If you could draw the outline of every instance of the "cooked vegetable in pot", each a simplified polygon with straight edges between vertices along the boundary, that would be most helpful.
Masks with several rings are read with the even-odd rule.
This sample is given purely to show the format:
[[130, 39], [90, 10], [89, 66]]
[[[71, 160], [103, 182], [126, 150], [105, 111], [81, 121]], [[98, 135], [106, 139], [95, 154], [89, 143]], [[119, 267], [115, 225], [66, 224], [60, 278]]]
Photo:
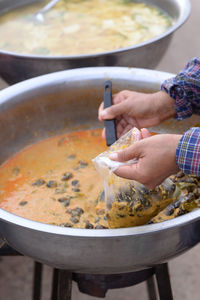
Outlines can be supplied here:
[[135, 3], [129, 0], [60, 0], [51, 10], [44, 15], [45, 19], [44, 23], [37, 22], [34, 15], [40, 8], [44, 6], [44, 2], [17, 9], [0, 17], [0, 48], [6, 50], [24, 54], [39, 55], [71, 55], [88, 54], [109, 51], [142, 43], [162, 34], [172, 25], [172, 21], [169, 16], [155, 7], [142, 3]]
[[176, 185], [180, 188], [181, 192], [181, 194], [179, 198], [168, 206], [156, 216], [152, 219], [150, 223], [157, 223], [177, 217], [183, 215], [196, 209], [200, 208], [200, 178], [195, 177], [191, 175], [188, 176], [180, 172], [175, 176], [171, 177]]

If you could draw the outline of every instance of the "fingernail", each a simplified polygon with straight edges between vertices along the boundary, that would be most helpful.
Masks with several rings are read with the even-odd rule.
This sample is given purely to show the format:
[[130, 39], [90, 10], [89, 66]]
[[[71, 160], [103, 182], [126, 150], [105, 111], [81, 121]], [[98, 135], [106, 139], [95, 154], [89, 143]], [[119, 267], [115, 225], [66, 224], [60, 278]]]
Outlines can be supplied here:
[[100, 114], [101, 117], [106, 117], [107, 113], [104, 109]]
[[111, 153], [109, 157], [109, 158], [113, 160], [117, 160], [118, 159], [118, 155], [115, 151], [115, 153]]

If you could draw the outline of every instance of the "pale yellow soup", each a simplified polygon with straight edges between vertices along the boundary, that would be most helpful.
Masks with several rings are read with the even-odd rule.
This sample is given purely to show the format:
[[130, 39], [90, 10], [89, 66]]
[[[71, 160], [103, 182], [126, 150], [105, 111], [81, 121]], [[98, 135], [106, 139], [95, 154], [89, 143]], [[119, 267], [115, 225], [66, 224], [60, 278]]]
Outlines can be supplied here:
[[0, 48], [4, 50], [25, 54], [38, 55], [70, 55], [89, 54], [114, 50], [139, 44], [162, 34], [172, 25], [172, 19], [167, 15], [156, 7], [151, 6], [144, 3], [135, 3], [129, 0], [60, 0], [49, 12], [44, 15], [44, 23], [37, 21], [34, 14], [46, 4], [45, 0], [40, 3], [20, 8], [5, 14], [0, 17]]

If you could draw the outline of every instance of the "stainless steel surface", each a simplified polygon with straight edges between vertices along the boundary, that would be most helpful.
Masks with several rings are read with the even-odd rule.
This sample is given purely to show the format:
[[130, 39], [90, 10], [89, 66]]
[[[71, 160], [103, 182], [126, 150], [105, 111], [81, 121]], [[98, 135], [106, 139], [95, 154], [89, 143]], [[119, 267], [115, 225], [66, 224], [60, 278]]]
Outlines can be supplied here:
[[[113, 273], [126, 272], [143, 269], [168, 260], [184, 252], [199, 242], [200, 238], [200, 209], [188, 214], [166, 222], [133, 228], [98, 230], [63, 228], [32, 221], [19, 217], [4, 210], [0, 209], [0, 235], [15, 249], [24, 254], [51, 266], [80, 272], [95, 273]], [[159, 89], [161, 83], [164, 79], [169, 78], [172, 74], [142, 69], [104, 67], [100, 68], [77, 69], [55, 73], [25, 81], [8, 88], [0, 92], [0, 142], [1, 146], [0, 159], [0, 164], [26, 145], [46, 137], [79, 128], [91, 128], [101, 126], [97, 119], [97, 108], [103, 97], [103, 84], [105, 80], [112, 79], [114, 92], [124, 89], [132, 89], [140, 91], [148, 91], [152, 92]], [[187, 120], [179, 122], [171, 120], [175, 133], [184, 130], [189, 124]], [[162, 127], [163, 132], [168, 130], [168, 125]], [[195, 118], [189, 121], [196, 122]]]
[[[173, 18], [174, 22], [173, 26], [168, 29], [165, 33], [153, 39], [135, 46], [112, 51], [88, 55], [64, 56], [42, 56], [24, 55], [16, 53], [0, 50], [0, 74], [4, 80], [11, 84], [40, 75], [62, 70], [82, 67], [101, 66], [121, 66], [155, 68], [167, 50], [174, 32], [187, 20], [190, 12], [190, 0], [146, 0], [145, 2], [155, 5], [165, 11]], [[17, 6], [23, 5], [26, 3], [41, 2], [38, 0], [14, 0], [16, 1], [8, 0], [0, 0], [0, 12], [3, 12]], [[141, 2], [141, 0], [137, 0], [136, 1]]]
[[35, 14], [35, 17], [38, 22], [42, 22], [43, 24], [44, 20], [44, 14], [50, 10], [59, 0], [52, 0], [48, 3], [41, 9]]

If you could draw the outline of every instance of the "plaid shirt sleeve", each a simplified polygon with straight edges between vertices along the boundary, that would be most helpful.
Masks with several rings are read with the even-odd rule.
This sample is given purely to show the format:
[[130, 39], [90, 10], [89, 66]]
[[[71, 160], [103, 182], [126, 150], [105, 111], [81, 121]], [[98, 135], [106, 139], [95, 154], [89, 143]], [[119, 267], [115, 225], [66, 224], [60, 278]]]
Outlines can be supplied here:
[[179, 142], [178, 146], [176, 150], [176, 161], [180, 169], [186, 174], [192, 174], [196, 176], [200, 176], [200, 127], [193, 127], [184, 133]]
[[169, 94], [175, 101], [176, 119], [179, 120], [189, 117], [194, 113], [196, 114], [200, 114], [200, 57], [196, 57], [189, 61], [184, 70], [180, 72], [174, 77], [167, 80], [161, 85], [161, 89]]

